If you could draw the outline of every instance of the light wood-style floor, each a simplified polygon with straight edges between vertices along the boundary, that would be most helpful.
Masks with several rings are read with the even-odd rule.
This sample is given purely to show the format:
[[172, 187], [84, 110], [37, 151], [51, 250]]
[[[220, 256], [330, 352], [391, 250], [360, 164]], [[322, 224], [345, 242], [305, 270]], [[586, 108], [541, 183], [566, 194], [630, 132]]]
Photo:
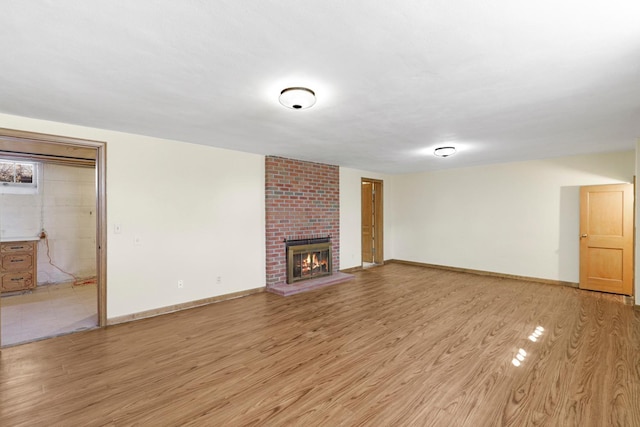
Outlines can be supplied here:
[[[397, 264], [358, 271], [354, 281], [286, 298], [264, 293], [159, 317], [5, 349], [0, 354], [0, 426], [184, 425], [223, 426], [261, 425], [482, 426], [640, 426], [640, 313], [623, 304], [618, 297], [563, 287], [492, 278]], [[534, 341], [528, 339], [538, 326], [544, 329]], [[519, 353], [522, 360], [517, 367], [513, 361]]]
[[91, 329], [97, 327], [98, 322], [97, 313], [97, 287], [95, 283], [77, 286], [70, 282], [66, 283], [39, 286], [32, 291], [19, 294], [8, 295], [4, 294], [0, 299], [0, 304], [2, 344], [4, 346], [33, 341], [85, 329]]

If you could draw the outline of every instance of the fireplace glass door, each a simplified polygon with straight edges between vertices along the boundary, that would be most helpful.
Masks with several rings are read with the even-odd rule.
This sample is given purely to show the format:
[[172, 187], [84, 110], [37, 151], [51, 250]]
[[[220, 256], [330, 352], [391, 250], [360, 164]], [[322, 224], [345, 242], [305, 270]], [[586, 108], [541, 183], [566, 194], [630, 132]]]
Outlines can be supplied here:
[[319, 277], [331, 274], [331, 242], [305, 245], [291, 246], [288, 247], [288, 258], [287, 260], [288, 266], [287, 283], [293, 283], [297, 281]]

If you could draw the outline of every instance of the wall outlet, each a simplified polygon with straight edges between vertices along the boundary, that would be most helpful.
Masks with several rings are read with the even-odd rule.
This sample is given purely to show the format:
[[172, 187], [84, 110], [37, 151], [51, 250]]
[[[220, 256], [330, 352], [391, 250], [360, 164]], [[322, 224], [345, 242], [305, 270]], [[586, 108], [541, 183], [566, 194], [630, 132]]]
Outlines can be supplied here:
[[141, 237], [139, 236], [135, 236], [134, 239], [134, 245], [139, 246], [142, 244]]
[[217, 276], [216, 279], [216, 284], [221, 284], [222, 282], [222, 276]]
[[181, 289], [184, 287], [184, 281], [182, 280], [178, 280], [177, 285], [178, 288]]

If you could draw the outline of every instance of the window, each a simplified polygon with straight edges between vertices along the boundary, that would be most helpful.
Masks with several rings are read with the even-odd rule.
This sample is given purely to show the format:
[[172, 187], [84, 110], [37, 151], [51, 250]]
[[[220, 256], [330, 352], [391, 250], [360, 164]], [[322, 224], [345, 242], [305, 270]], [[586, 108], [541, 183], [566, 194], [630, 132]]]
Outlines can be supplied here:
[[4, 159], [0, 159], [0, 192], [4, 193], [25, 194], [33, 194], [37, 192], [37, 179], [38, 163], [21, 161], [16, 161]]

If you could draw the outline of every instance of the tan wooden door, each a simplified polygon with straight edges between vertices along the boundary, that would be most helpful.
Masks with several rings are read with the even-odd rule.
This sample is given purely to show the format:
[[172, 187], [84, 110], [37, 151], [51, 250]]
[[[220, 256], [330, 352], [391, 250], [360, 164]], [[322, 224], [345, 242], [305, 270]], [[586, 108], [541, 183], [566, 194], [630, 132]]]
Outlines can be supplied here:
[[366, 262], [373, 263], [373, 184], [369, 181], [362, 180], [362, 189], [361, 193], [362, 197], [361, 217], [361, 226], [362, 230], [361, 232], [362, 262]]
[[629, 295], [633, 293], [633, 270], [634, 188], [632, 184], [615, 184], [613, 185], [587, 186], [581, 188], [580, 219], [580, 288], [585, 289]]
[[362, 262], [366, 262], [379, 264], [383, 264], [383, 182], [379, 180], [368, 179], [362, 178], [362, 218], [361, 222], [362, 226]]
[[372, 181], [373, 187], [373, 207], [374, 251], [374, 262], [377, 264], [383, 264], [384, 259], [383, 254], [383, 181]]

